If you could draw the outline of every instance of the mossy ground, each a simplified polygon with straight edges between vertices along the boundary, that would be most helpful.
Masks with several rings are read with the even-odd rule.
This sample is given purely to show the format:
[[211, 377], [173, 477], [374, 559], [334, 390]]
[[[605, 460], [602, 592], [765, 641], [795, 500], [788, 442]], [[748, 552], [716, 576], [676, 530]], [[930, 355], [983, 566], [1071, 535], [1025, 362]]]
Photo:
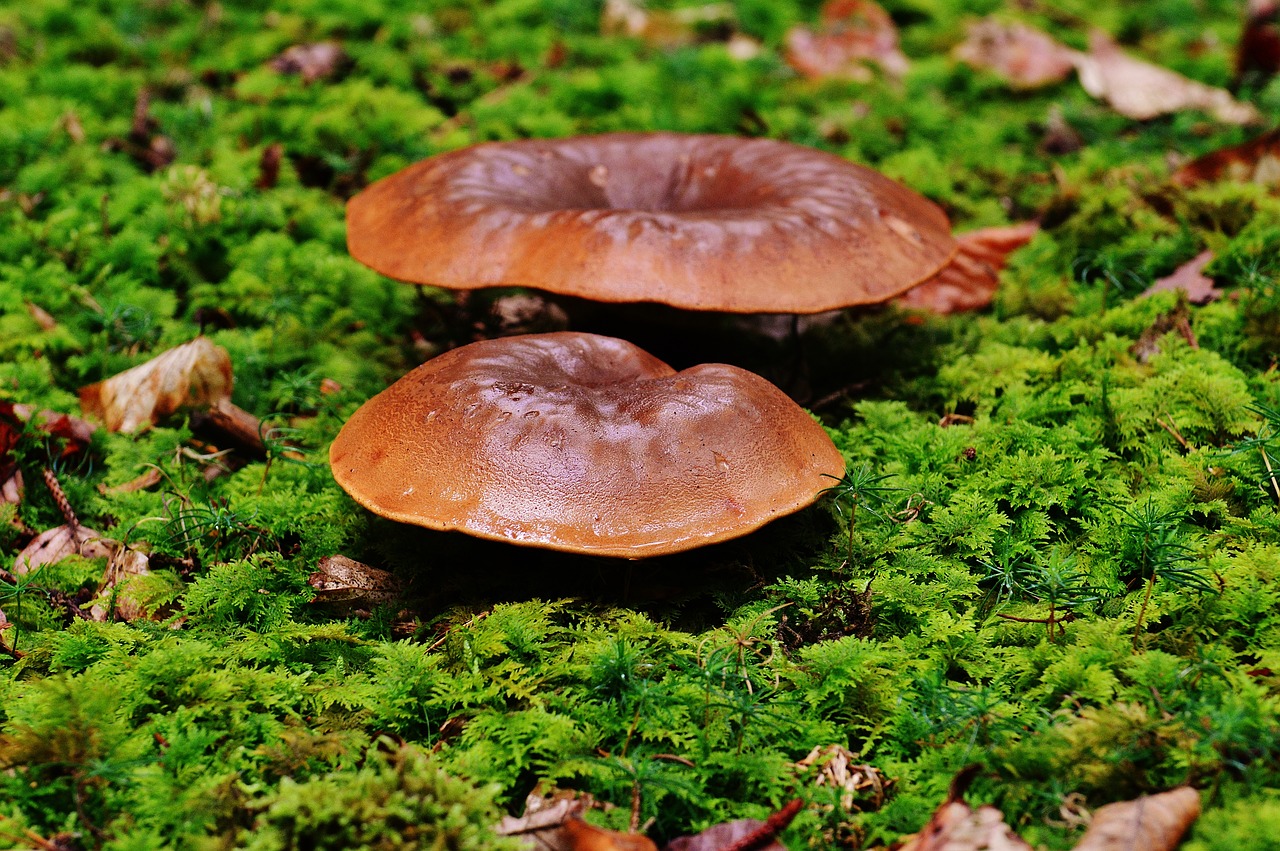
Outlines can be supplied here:
[[[1182, 783], [1197, 785], [1207, 807], [1194, 848], [1256, 847], [1280, 834], [1280, 520], [1257, 440], [1280, 440], [1280, 376], [1280, 201], [1265, 187], [1232, 184], [1183, 191], [1168, 185], [1168, 155], [1193, 156], [1248, 137], [1194, 112], [1136, 124], [1088, 98], [1074, 82], [1024, 94], [948, 58], [968, 19], [1004, 4], [908, 0], [888, 2], [914, 66], [902, 81], [805, 83], [779, 59], [786, 27], [816, 18], [815, 2], [738, 0], [737, 25], [765, 48], [744, 62], [714, 41], [668, 51], [599, 33], [599, 4], [575, 0], [289, 1], [277, 4], [31, 0], [0, 11], [0, 397], [73, 413], [77, 390], [194, 336], [202, 318], [235, 361], [235, 402], [272, 423], [292, 425], [304, 458], [253, 464], [211, 481], [181, 419], [135, 437], [98, 433], [91, 461], [58, 472], [84, 523], [153, 548], [158, 569], [144, 590], [157, 619], [102, 623], [67, 618], [46, 593], [94, 587], [104, 565], [73, 559], [0, 591], [7, 640], [26, 655], [0, 669], [0, 844], [68, 832], [80, 848], [486, 846], [498, 808], [515, 809], [538, 780], [586, 790], [622, 808], [600, 817], [625, 826], [634, 787], [659, 839], [771, 810], [793, 795], [835, 806], [808, 808], [784, 837], [791, 847], [885, 842], [921, 827], [963, 765], [984, 767], [970, 798], [997, 804], [1027, 837], [1066, 848], [1079, 832], [1061, 814], [1068, 795], [1093, 806]], [[406, 529], [367, 515], [333, 484], [325, 462], [329, 442], [352, 409], [416, 363], [415, 328], [437, 344], [449, 298], [380, 278], [346, 256], [342, 199], [363, 184], [431, 154], [483, 140], [646, 129], [763, 134], [823, 148], [882, 169], [942, 203], [961, 230], [1044, 215], [1044, 231], [1013, 259], [992, 312], [920, 321], [890, 310], [851, 317], [810, 337], [811, 378], [858, 392], [820, 412], [863, 484], [847, 563], [849, 493], [759, 534], [663, 565], [575, 559]], [[1218, 86], [1229, 82], [1241, 14], [1237, 2], [1169, 0], [1106, 5], [1065, 0], [1023, 16], [1077, 45], [1098, 25], [1152, 60]], [[306, 580], [319, 557], [339, 552], [396, 572], [421, 622], [410, 637], [395, 633], [397, 606], [355, 617], [313, 605]], [[1198, 347], [1172, 332], [1144, 359], [1132, 347], [1177, 298], [1135, 294], [1207, 247], [1226, 298], [1188, 314]], [[813, 747], [844, 744], [894, 781], [886, 801], [858, 798], [852, 814], [792, 766]], [[265, 66], [291, 44], [336, 38], [353, 60], [338, 78], [308, 83]], [[178, 159], [151, 173], [123, 145], [145, 86], [154, 128], [172, 141]], [[16, 513], [33, 529], [61, 523], [33, 450], [22, 457], [29, 489]], [[1039, 146], [1053, 109], [1082, 136], [1080, 151], [1051, 157]], [[277, 186], [255, 189], [264, 148], [285, 146]], [[153, 490], [103, 494], [151, 466], [164, 475]], [[1280, 106], [1280, 84], [1247, 94], [1268, 113]], [[0, 558], [13, 558], [19, 538], [0, 522]], [[26, 309], [31, 301], [58, 320], [46, 331]], [[207, 522], [206, 534], [183, 534], [181, 514]]]

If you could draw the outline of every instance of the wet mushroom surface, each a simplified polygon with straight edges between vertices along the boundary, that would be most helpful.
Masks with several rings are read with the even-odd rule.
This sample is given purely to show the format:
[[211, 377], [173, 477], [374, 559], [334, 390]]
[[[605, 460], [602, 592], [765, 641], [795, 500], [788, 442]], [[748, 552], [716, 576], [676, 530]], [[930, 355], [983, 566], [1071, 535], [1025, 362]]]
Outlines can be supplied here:
[[461, 290], [500, 286], [525, 286], [601, 302], [656, 302], [684, 309], [738, 313], [811, 313], [886, 300], [934, 274], [955, 253], [948, 220], [938, 207], [904, 186], [872, 170], [818, 150], [774, 140], [658, 131], [482, 144], [423, 160], [372, 185], [348, 202], [348, 245], [355, 259], [397, 280]]
[[822, 428], [778, 389], [753, 373], [722, 364], [703, 365], [678, 372], [624, 340], [587, 334], [564, 332], [481, 341], [446, 353], [416, 369], [356, 411], [332, 445], [330, 459], [336, 480], [361, 504], [380, 515], [407, 523], [553, 549], [632, 558], [667, 554], [739, 536], [809, 504], [844, 471], [844, 460]]

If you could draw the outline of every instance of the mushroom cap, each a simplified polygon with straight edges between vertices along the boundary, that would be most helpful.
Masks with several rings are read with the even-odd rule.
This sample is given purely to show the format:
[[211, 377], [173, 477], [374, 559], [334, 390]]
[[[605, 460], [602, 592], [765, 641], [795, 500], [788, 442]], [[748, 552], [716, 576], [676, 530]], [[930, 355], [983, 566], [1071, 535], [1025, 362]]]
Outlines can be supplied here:
[[354, 258], [393, 279], [454, 289], [517, 285], [603, 302], [657, 302], [687, 309], [747, 313], [810, 313], [887, 300], [934, 274], [956, 251], [947, 218], [937, 206], [886, 176], [822, 151], [773, 140], [660, 132], [630, 133], [483, 144], [426, 159], [369, 186], [348, 202], [348, 247]]
[[561, 332], [480, 341], [445, 353], [417, 368], [355, 411], [330, 448], [330, 462], [336, 481], [359, 503], [377, 514], [402, 522], [551, 549], [633, 558], [671, 553], [739, 536], [811, 503], [844, 469], [844, 460], [821, 426], [767, 380], [736, 367], [712, 363], [679, 372], [624, 340], [583, 333]]

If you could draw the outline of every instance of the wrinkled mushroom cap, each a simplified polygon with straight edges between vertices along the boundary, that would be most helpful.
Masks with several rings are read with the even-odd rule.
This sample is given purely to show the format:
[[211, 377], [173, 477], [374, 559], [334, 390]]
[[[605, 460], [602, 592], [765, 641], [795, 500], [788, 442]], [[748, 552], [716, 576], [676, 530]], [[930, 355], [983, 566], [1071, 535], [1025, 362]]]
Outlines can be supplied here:
[[402, 522], [553, 549], [634, 558], [675, 552], [739, 536], [810, 503], [845, 470], [842, 457], [822, 428], [776, 387], [752, 373], [727, 365], [703, 365], [679, 372], [624, 340], [588, 334], [564, 332], [482, 341], [445, 353], [414, 370], [356, 411], [331, 446], [330, 461], [336, 480], [356, 501], [377, 514]]
[[934, 204], [889, 178], [828, 153], [775, 140], [669, 133], [621, 134], [484, 144], [427, 159], [369, 186], [348, 204], [348, 246], [355, 259], [392, 278], [453, 289], [519, 285], [602, 302], [658, 302], [686, 309], [736, 312], [808, 313], [884, 301], [934, 274], [956, 250], [946, 217]]

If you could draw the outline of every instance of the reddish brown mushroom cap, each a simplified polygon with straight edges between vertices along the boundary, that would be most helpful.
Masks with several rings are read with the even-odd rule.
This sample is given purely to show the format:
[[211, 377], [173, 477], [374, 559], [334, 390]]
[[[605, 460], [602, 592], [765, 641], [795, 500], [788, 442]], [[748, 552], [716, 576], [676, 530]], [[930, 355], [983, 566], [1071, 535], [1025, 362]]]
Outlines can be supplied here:
[[427, 159], [375, 183], [349, 201], [348, 246], [354, 258], [391, 278], [454, 289], [520, 285], [603, 302], [658, 302], [689, 309], [735, 312], [809, 313], [886, 300], [934, 274], [956, 250], [947, 219], [937, 206], [885, 176], [827, 153], [773, 140], [668, 133], [622, 134], [484, 144]]
[[777, 388], [752, 373], [727, 365], [703, 365], [679, 372], [624, 340], [588, 334], [565, 332], [481, 341], [446, 353], [422, 365], [357, 410], [331, 445], [330, 460], [335, 478], [360, 504], [380, 515], [411, 524], [554, 549], [633, 558], [667, 554], [738, 536], [811, 503], [844, 470], [843, 458], [821, 427]]

